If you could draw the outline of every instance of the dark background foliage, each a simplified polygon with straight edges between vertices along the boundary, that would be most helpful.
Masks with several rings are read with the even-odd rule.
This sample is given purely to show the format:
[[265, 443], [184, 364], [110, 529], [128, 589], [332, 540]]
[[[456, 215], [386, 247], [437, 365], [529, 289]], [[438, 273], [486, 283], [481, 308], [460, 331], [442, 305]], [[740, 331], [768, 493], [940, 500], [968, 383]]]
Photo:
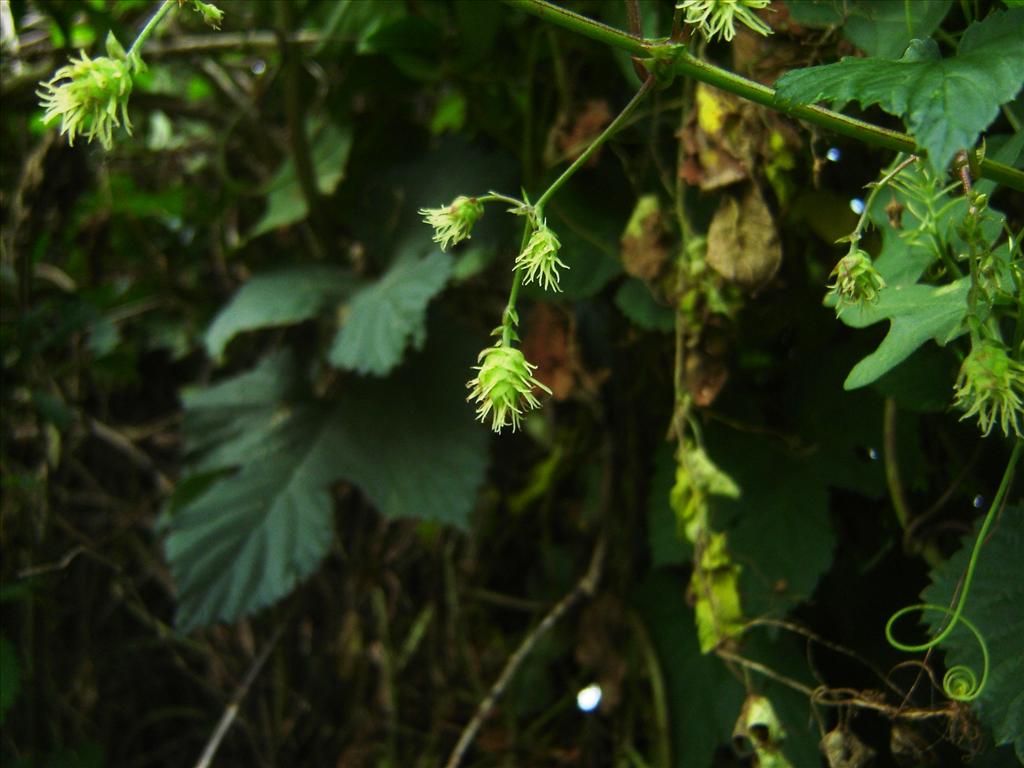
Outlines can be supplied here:
[[[855, 225], [848, 205], [891, 157], [755, 110], [742, 117], [759, 137], [740, 179], [762, 190], [784, 254], [776, 275], [751, 289], [719, 283], [731, 312], [708, 316], [701, 355], [710, 389], [694, 415], [710, 457], [744, 489], [742, 499], [712, 506], [741, 566], [745, 614], [788, 622], [751, 629], [740, 650], [777, 678], [699, 651], [687, 590], [690, 554], [677, 536], [667, 496], [673, 480], [674, 308], [621, 238], [639, 197], [655, 194], [670, 212], [678, 174], [689, 171], [676, 149], [694, 134], [692, 82], [656, 92], [625, 129], [555, 197], [547, 212], [571, 267], [556, 298], [525, 290], [523, 347], [555, 395], [521, 433], [492, 437], [462, 401], [471, 363], [505, 306], [519, 222], [491, 207], [469, 243], [442, 257], [416, 209], [491, 190], [537, 195], [630, 98], [638, 83], [629, 58], [489, 1], [222, 2], [225, 28], [216, 33], [183, 8], [143, 52], [148, 66], [130, 98], [134, 132], [107, 153], [80, 140], [73, 149], [42, 125], [35, 89], [79, 46], [98, 51], [109, 30], [128, 43], [154, 6], [135, 0], [11, 1], [18, 46], [5, 41], [2, 88], [2, 462], [0, 643], [3, 764], [14, 766], [178, 766], [196, 762], [229, 703], [240, 708], [215, 760], [222, 765], [440, 766], [519, 641], [598, 559], [600, 586], [540, 640], [483, 726], [465, 765], [549, 766], [746, 765], [727, 745], [746, 689], [771, 695], [790, 733], [786, 751], [795, 766], [817, 765], [820, 729], [852, 732], [878, 752], [876, 765], [1012, 765], [1015, 757], [969, 716], [910, 721], [862, 709], [817, 707], [784, 683], [852, 689], [899, 705], [921, 671], [884, 642], [884, 621], [930, 583], [929, 568], [954, 553], [999, 484], [1009, 445], [959, 421], [948, 405], [962, 349], [928, 345], [870, 388], [842, 390], [849, 368], [878, 345], [886, 329], [849, 330], [821, 303], [828, 274], [842, 252], [832, 243]], [[760, 79], [897, 41], [876, 18], [796, 23], [781, 4], [774, 38], [708, 46], [708, 57]], [[279, 489], [274, 471], [302, 472], [317, 480], [299, 490], [295, 510], [311, 511], [292, 560], [275, 559], [284, 534], [259, 515]], [[228, 540], [254, 582], [280, 566], [281, 576], [232, 614], [230, 562], [215, 555]], [[950, 3], [929, 30], [947, 48], [988, 3]], [[680, 202], [703, 232], [723, 191], [704, 189], [691, 177]], [[668, 271], [680, 238], [668, 223], [662, 243], [646, 243], [639, 256]], [[667, 34], [673, 4], [641, 2], [646, 34]], [[626, 27], [622, 2], [573, 2], [574, 10]], [[605, 694], [598, 712], [579, 712], [575, 693], [596, 680]], [[189, 550], [190, 520], [231, 519]], [[1020, 225], [1021, 198], [1001, 189], [991, 203]], [[1009, 134], [1024, 115], [1019, 96], [989, 131]], [[926, 709], [941, 695], [923, 678], [907, 702]], [[897, 486], [915, 517], [904, 531], [890, 501]], [[808, 642], [808, 631], [850, 651]], [[309, 157], [316, 179], [302, 178], [302, 157]]]

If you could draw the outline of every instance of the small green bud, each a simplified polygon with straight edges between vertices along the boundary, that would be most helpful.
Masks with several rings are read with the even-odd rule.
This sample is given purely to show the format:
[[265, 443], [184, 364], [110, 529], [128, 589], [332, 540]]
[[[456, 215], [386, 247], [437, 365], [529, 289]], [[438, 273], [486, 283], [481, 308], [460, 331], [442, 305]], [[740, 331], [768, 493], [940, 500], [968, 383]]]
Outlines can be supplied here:
[[1021, 426], [1022, 400], [1024, 396], [1024, 365], [1010, 358], [1003, 345], [990, 341], [983, 341], [972, 346], [971, 352], [963, 362], [955, 384], [954, 406], [966, 410], [961, 420], [976, 416], [983, 435], [987, 436], [997, 421], [1006, 437], [1012, 431], [1018, 438], [1023, 437]]
[[433, 240], [440, 244], [442, 251], [453, 245], [470, 238], [473, 225], [481, 218], [484, 212], [483, 204], [475, 198], [459, 196], [449, 206], [430, 209], [419, 209], [419, 213], [425, 221], [435, 229]]
[[826, 302], [834, 299], [837, 315], [850, 306], [861, 306], [876, 301], [880, 292], [886, 285], [884, 280], [875, 268], [869, 255], [861, 249], [855, 249], [841, 259], [830, 274], [834, 281], [829, 287]]
[[514, 432], [519, 428], [524, 410], [540, 408], [540, 404], [532, 390], [536, 387], [551, 395], [551, 390], [531, 375], [536, 366], [528, 362], [521, 351], [511, 346], [506, 346], [500, 342], [496, 345], [485, 349], [478, 355], [477, 375], [466, 384], [471, 391], [466, 401], [475, 401], [477, 405], [477, 419], [484, 423], [490, 414], [492, 421], [492, 430], [497, 433], [510, 424]]
[[515, 262], [515, 268], [525, 271], [524, 284], [528, 284], [534, 280], [546, 290], [560, 291], [558, 268], [568, 269], [568, 266], [557, 257], [560, 242], [554, 232], [542, 221], [532, 234], [526, 246]]
[[205, 23], [215, 29], [219, 30], [224, 16], [224, 12], [214, 5], [200, 0], [193, 0], [193, 5], [196, 11], [202, 15]]

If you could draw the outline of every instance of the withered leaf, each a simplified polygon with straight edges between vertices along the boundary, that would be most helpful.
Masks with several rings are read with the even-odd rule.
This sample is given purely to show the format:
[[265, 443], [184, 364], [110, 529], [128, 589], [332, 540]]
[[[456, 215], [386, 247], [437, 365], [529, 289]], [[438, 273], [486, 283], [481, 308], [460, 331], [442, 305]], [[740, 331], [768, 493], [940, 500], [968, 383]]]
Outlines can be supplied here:
[[712, 220], [708, 234], [707, 260], [709, 265], [722, 276], [747, 288], [756, 288], [766, 283], [774, 276], [780, 265], [782, 255], [776, 227], [766, 202], [757, 185], [750, 183], [740, 196], [725, 193]]

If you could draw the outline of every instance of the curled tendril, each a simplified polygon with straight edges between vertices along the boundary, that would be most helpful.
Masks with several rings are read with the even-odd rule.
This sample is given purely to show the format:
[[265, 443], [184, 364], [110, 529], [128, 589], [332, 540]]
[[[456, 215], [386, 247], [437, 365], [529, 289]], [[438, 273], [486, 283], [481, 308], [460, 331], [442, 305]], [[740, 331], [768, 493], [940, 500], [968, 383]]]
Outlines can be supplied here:
[[[1024, 441], [1018, 439], [1015, 443], [999, 487], [976, 538], [963, 579], [963, 585], [958, 599], [952, 608], [931, 604], [916, 604], [902, 608], [892, 614], [886, 624], [885, 635], [890, 645], [899, 650], [912, 653], [930, 650], [938, 645], [949, 636], [958, 624], [962, 623], [974, 635], [980, 646], [983, 659], [983, 668], [981, 680], [977, 680], [974, 671], [963, 665], [950, 667], [943, 679], [943, 690], [950, 699], [961, 701], [970, 701], [979, 697], [987, 682], [990, 664], [988, 646], [982, 634], [973, 623], [962, 615], [973, 579], [982, 546], [1008, 492], [1016, 464], [1024, 448]], [[917, 645], [904, 644], [895, 639], [892, 630], [894, 623], [906, 614], [918, 611], [940, 612], [950, 617], [945, 627], [927, 642]]]
[[[949, 668], [943, 678], [942, 685], [945, 694], [951, 699], [964, 702], [972, 701], [979, 696], [987, 683], [990, 667], [990, 658], [987, 644], [982, 634], [970, 620], [958, 613], [962, 606], [962, 600], [955, 609], [933, 604], [918, 604], [905, 607], [895, 612], [889, 619], [885, 628], [886, 639], [894, 648], [906, 652], [923, 652], [935, 647], [947, 637], [957, 625], [962, 623], [977, 639], [982, 655], [982, 672], [980, 682], [973, 669], [965, 665], [956, 665]], [[917, 611], [925, 612], [930, 611], [950, 615], [950, 621], [940, 633], [925, 643], [917, 645], [910, 645], [902, 643], [895, 638], [892, 630], [894, 623], [905, 615]]]

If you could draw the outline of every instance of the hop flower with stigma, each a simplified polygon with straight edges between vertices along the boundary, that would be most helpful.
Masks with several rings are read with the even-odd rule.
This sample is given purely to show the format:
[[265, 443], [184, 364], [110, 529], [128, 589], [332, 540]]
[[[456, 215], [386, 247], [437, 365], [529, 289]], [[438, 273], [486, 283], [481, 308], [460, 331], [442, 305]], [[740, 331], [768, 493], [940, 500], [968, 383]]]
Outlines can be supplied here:
[[997, 422], [1005, 435], [1009, 437], [1011, 430], [1019, 438], [1024, 436], [1021, 429], [1022, 399], [1024, 395], [1024, 365], [1009, 357], [1003, 345], [987, 340], [974, 343], [970, 353], [963, 362], [955, 384], [955, 406], [966, 410], [961, 420], [976, 416], [984, 437], [988, 435]]
[[505, 426], [511, 425], [513, 432], [519, 428], [524, 411], [539, 408], [540, 404], [532, 389], [536, 387], [550, 394], [551, 390], [532, 376], [536, 366], [528, 362], [522, 352], [516, 348], [499, 341], [496, 345], [483, 350], [478, 357], [477, 375], [466, 384], [471, 391], [466, 401], [475, 401], [478, 421], [485, 422], [489, 414], [492, 420], [492, 430], [497, 433]]
[[515, 269], [523, 270], [525, 274], [523, 281], [525, 285], [535, 280], [546, 290], [560, 291], [558, 268], [568, 269], [567, 265], [558, 258], [557, 254], [560, 244], [556, 235], [542, 220], [533, 232], [524, 249], [515, 260]]
[[113, 127], [122, 125], [130, 135], [131, 128], [127, 107], [133, 83], [133, 71], [141, 66], [141, 61], [128, 58], [119, 43], [110, 35], [107, 40], [108, 55], [92, 59], [83, 51], [77, 61], [73, 57], [68, 64], [60, 68], [49, 81], [41, 84], [42, 88], [37, 94], [45, 111], [44, 122], [48, 123], [60, 117], [61, 123], [60, 133], [68, 136], [69, 144], [73, 145], [76, 135], [84, 135], [89, 142], [97, 138], [105, 149], [111, 149]]
[[473, 225], [480, 219], [484, 212], [483, 204], [475, 198], [459, 196], [448, 206], [430, 209], [426, 208], [419, 210], [419, 214], [423, 217], [425, 222], [433, 227], [435, 231], [433, 240], [439, 244], [443, 252], [453, 245], [470, 238]]
[[759, 34], [768, 35], [772, 33], [771, 28], [752, 11], [767, 7], [771, 0], [678, 0], [676, 8], [685, 11], [685, 23], [698, 27], [706, 39], [711, 40], [718, 36], [730, 42], [735, 36], [735, 21], [740, 22]]
[[884, 280], [875, 268], [869, 255], [861, 249], [855, 248], [840, 260], [829, 276], [835, 280], [829, 286], [826, 302], [834, 299], [837, 316], [848, 306], [859, 306], [876, 301], [880, 292], [886, 285]]

